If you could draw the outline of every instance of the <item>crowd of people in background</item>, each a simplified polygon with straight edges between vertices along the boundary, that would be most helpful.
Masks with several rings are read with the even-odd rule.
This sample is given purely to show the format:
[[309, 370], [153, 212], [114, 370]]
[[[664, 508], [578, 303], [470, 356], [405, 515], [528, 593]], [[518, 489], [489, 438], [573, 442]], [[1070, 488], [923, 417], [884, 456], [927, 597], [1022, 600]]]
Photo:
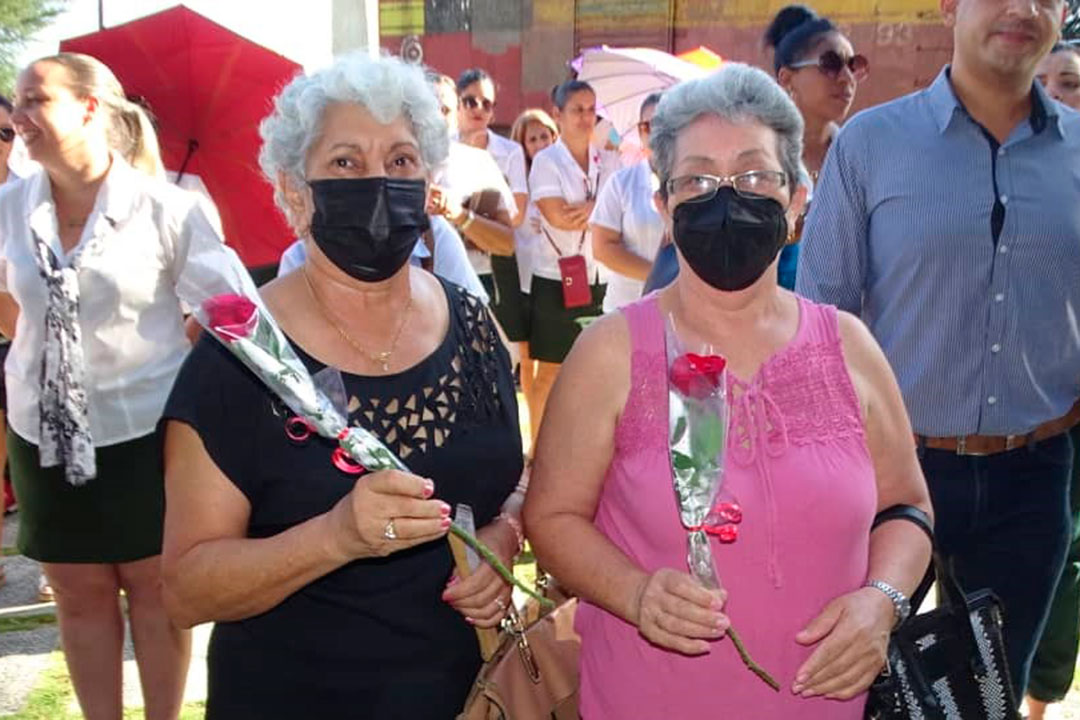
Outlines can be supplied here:
[[[91, 720], [120, 718], [123, 590], [149, 719], [177, 718], [190, 656], [190, 626], [212, 621], [207, 718], [361, 717], [450, 719], [460, 710], [481, 663], [474, 629], [498, 627], [512, 603], [511, 586], [488, 565], [461, 577], [444, 539], [458, 503], [472, 507], [478, 537], [508, 566], [528, 539], [541, 566], [581, 600], [575, 625], [582, 638], [580, 712], [587, 720], [711, 716], [724, 706], [738, 717], [862, 718], [867, 688], [884, 667], [888, 633], [912, 611], [905, 604], [926, 572], [932, 545], [913, 522], [874, 523], [881, 509], [904, 504], [935, 523], [934, 546], [966, 589], [990, 589], [1002, 600], [1011, 688], [1037, 720], [1070, 690], [1080, 639], [1080, 294], [1080, 48], [1059, 42], [1065, 0], [941, 0], [955, 42], [952, 59], [929, 87], [847, 118], [871, 63], [832, 21], [799, 4], [781, 9], [762, 38], [773, 59], [768, 71], [737, 63], [642, 98], [635, 132], [642, 151], [626, 162], [602, 123], [603, 101], [588, 83], [572, 77], [552, 89], [549, 107], [524, 109], [503, 135], [493, 126], [499, 87], [483, 67], [450, 76], [388, 57], [345, 56], [284, 86], [262, 124], [260, 166], [293, 233], [274, 280], [261, 288], [262, 299], [309, 371], [339, 370], [351, 419], [372, 431], [412, 470], [358, 474], [330, 463], [332, 441], [291, 431], [292, 411], [188, 316], [213, 273], [239, 265], [201, 199], [166, 182], [152, 122], [102, 62], [67, 52], [36, 60], [19, 74], [12, 103], [0, 96], [0, 328], [5, 339], [0, 446], [20, 512], [18, 549], [43, 565], [43, 588], [54, 595], [65, 657], [82, 712]], [[678, 520], [668, 452], [668, 355], [673, 331], [684, 345], [726, 358], [732, 407], [726, 484], [750, 521], [736, 545], [716, 545], [723, 588], [706, 590], [686, 573], [686, 532]], [[784, 687], [776, 694], [746, 670], [725, 635], [734, 622]], [[20, 179], [6, 165], [17, 139], [39, 169]]]

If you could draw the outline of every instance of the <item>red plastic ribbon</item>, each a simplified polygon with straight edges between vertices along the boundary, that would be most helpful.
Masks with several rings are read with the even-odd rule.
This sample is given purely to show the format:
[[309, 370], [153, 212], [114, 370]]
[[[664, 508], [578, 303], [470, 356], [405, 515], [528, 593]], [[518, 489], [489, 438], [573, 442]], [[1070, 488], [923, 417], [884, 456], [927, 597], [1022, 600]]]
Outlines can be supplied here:
[[726, 523], [721, 525], [701, 525], [688, 527], [688, 531], [695, 532], [702, 531], [717, 538], [722, 543], [727, 544], [734, 543], [738, 538], [738, 527], [734, 524], [730, 523]]
[[343, 447], [337, 447], [332, 455], [332, 462], [338, 469], [347, 474], [352, 475], [360, 475], [366, 471], [365, 467], [350, 457]]
[[296, 416], [292, 416], [285, 422], [285, 432], [288, 438], [293, 441], [299, 443], [307, 441], [315, 429], [303, 418]]

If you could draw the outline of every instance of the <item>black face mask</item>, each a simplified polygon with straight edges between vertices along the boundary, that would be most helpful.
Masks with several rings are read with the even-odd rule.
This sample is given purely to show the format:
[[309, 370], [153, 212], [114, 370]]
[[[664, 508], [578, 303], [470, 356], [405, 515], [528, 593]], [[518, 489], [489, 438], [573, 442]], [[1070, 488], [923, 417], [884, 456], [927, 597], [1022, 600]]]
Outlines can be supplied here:
[[762, 276], [786, 242], [788, 228], [783, 205], [770, 197], [741, 197], [731, 187], [721, 187], [712, 199], [702, 202], [684, 202], [676, 207], [673, 216], [673, 241], [693, 271], [712, 287], [725, 291], [736, 291], [746, 289]]
[[425, 180], [378, 177], [317, 180], [310, 182], [315, 210], [311, 222], [312, 237], [319, 249], [339, 268], [356, 279], [367, 282], [375, 282], [391, 277], [407, 262], [420, 235], [430, 227], [425, 210], [426, 189]]

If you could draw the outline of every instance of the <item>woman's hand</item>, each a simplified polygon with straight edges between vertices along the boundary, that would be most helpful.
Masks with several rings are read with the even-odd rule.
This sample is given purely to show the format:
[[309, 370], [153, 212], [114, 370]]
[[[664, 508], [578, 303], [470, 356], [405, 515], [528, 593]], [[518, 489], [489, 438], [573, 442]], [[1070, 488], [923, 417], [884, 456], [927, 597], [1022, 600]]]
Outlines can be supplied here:
[[805, 697], [822, 696], [843, 700], [850, 699], [867, 689], [885, 666], [889, 636], [895, 621], [895, 611], [891, 600], [877, 588], [863, 588], [832, 601], [795, 639], [802, 645], [820, 644], [798, 671], [792, 691]]
[[[437, 539], [445, 535], [450, 525], [450, 507], [442, 501], [431, 499], [435, 485], [429, 480], [396, 470], [386, 470], [363, 476], [357, 480], [352, 491], [338, 502], [329, 514], [333, 547], [347, 560], [369, 557], [384, 557], [394, 552]], [[394, 537], [387, 537], [387, 531], [392, 528]]]
[[708, 591], [686, 573], [668, 569], [660, 569], [647, 578], [639, 591], [637, 607], [637, 625], [640, 633], [653, 644], [688, 655], [698, 655], [710, 652], [709, 642], [722, 638], [731, 624], [722, 610], [728, 596], [725, 590]]
[[[441, 598], [464, 616], [468, 622], [482, 628], [496, 627], [505, 615], [510, 604], [512, 587], [486, 562], [482, 561], [476, 570], [462, 581], [455, 572], [451, 578]], [[478, 539], [490, 548], [508, 568], [512, 567], [513, 559], [517, 551], [517, 536], [505, 521], [496, 521], [480, 529], [477, 534]]]
[[428, 199], [426, 209], [426, 213], [430, 215], [439, 215], [444, 217], [456, 226], [466, 211], [463, 207], [454, 208], [450, 202], [445, 190], [437, 185], [430, 185], [428, 193]]

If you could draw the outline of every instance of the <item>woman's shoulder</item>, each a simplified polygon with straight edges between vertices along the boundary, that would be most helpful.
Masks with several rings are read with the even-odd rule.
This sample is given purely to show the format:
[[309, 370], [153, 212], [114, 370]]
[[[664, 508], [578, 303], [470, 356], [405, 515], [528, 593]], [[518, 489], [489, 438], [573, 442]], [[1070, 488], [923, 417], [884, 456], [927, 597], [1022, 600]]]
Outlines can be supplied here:
[[176, 378], [166, 406], [165, 415], [183, 420], [236, 411], [244, 412], [244, 408], [236, 405], [245, 405], [252, 399], [266, 395], [263, 386], [250, 370], [219, 341], [204, 330], [185, 359]]

